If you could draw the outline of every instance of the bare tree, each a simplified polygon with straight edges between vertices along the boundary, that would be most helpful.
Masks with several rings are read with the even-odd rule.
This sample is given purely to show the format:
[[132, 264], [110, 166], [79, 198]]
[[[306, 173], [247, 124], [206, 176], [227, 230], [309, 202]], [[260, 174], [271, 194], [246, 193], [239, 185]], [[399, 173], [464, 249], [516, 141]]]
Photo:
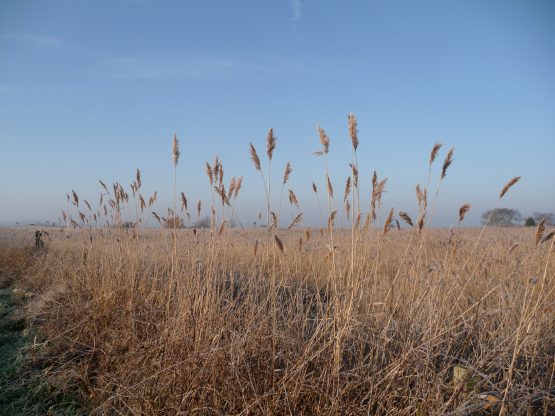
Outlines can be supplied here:
[[545, 218], [545, 224], [548, 225], [555, 225], [555, 214], [552, 213], [534, 212], [532, 216], [536, 223], [538, 223], [543, 219]]
[[482, 223], [491, 226], [513, 226], [518, 225], [518, 223], [522, 221], [522, 215], [518, 210], [506, 208], [497, 208], [499, 209], [489, 210], [482, 213]]

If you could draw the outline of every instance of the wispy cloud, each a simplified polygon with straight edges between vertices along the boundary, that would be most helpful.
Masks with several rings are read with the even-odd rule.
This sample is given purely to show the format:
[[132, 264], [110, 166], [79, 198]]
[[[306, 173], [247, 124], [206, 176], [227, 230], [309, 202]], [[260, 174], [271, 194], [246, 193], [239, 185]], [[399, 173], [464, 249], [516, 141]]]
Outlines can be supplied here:
[[293, 22], [297, 22], [301, 19], [302, 15], [302, 7], [301, 0], [291, 0], [291, 4], [293, 16], [292, 18]]
[[63, 40], [57, 37], [51, 36], [29, 34], [19, 33], [3, 33], [5, 34], [0, 34], [0, 38], [13, 41], [18, 42], [24, 43], [43, 48], [60, 48], [68, 46]]
[[272, 59], [253, 61], [230, 58], [198, 57], [190, 57], [185, 59], [175, 60], [164, 60], [129, 58], [117, 58], [107, 60], [105, 64], [109, 76], [119, 78], [168, 81], [173, 80], [193, 80], [207, 78], [219, 78], [246, 74], [283, 73], [292, 73], [301, 72], [306, 69], [303, 63], [280, 59]]

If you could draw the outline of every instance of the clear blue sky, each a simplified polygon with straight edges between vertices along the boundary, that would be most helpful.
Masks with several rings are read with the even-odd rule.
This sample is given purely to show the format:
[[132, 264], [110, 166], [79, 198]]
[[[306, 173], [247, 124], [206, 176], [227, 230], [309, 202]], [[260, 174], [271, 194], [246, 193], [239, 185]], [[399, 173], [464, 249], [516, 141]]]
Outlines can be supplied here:
[[176, 131], [183, 147], [177, 185], [193, 201], [207, 198], [209, 189], [202, 165], [219, 153], [228, 179], [233, 175], [245, 175], [244, 189], [237, 206], [248, 224], [264, 206], [262, 184], [249, 160], [248, 143], [252, 141], [262, 154], [267, 129], [273, 127], [279, 140], [274, 162], [277, 188], [285, 163], [290, 160], [294, 168], [290, 186], [296, 191], [309, 224], [318, 217], [310, 185], [313, 180], [323, 186], [322, 160], [310, 155], [320, 147], [315, 125], [322, 125], [331, 137], [330, 172], [340, 201], [352, 151], [347, 132], [347, 114], [352, 111], [358, 116], [360, 135], [359, 160], [364, 194], [368, 196], [372, 170], [390, 179], [382, 207], [416, 213], [414, 186], [426, 181], [428, 152], [436, 140], [445, 144], [440, 159], [449, 147], [455, 146], [455, 160], [442, 187], [434, 224], [443, 226], [455, 223], [457, 206], [467, 201], [473, 205], [468, 224], [478, 224], [480, 211], [494, 207], [501, 186], [513, 176], [523, 175], [522, 181], [513, 188], [502, 205], [520, 209], [525, 215], [535, 211], [555, 211], [554, 161], [555, 150], [555, 1], [357, 1], [341, 2], [309, 0], [242, 1], [58, 0], [46, 1], [1, 0], [0, 11], [0, 222], [55, 219], [65, 204], [65, 193], [75, 188], [82, 198], [98, 201], [99, 181], [131, 183], [136, 167], [142, 168], [145, 195], [157, 189], [161, 199], [156, 209], [162, 211], [170, 199], [172, 181], [171, 140]]

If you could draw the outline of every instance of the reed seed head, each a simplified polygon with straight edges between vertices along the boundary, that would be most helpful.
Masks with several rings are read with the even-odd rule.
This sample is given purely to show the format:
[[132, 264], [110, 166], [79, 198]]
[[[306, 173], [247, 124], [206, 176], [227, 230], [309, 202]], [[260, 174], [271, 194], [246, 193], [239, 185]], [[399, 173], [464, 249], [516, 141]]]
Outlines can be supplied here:
[[256, 169], [256, 170], [260, 171], [261, 169], [261, 165], [259, 157], [255, 148], [251, 142], [250, 145], [250, 153], [251, 159]]
[[283, 254], [285, 250], [284, 245], [281, 239], [276, 235], [274, 235], [274, 239], [279, 249]]
[[429, 164], [432, 165], [437, 156], [438, 153], [443, 144], [439, 143], [436, 143], [433, 147], [431, 152], [430, 155]]
[[353, 149], [356, 151], [358, 147], [359, 142], [358, 137], [357, 120], [355, 115], [351, 112], [348, 116], [349, 134], [351, 138]]
[[393, 220], [394, 210], [395, 209], [391, 208], [386, 219], [384, 223], [383, 232], [384, 237], [390, 229], [391, 228], [391, 224]]
[[459, 209], [459, 222], [461, 222], [464, 220], [465, 216], [468, 212], [470, 210], [471, 206], [470, 204], [463, 204]]
[[329, 151], [330, 140], [325, 131], [319, 125], [317, 128], [319, 134], [320, 142], [322, 145], [322, 153], [326, 155]]
[[289, 179], [290, 175], [292, 172], [292, 170], [291, 163], [288, 161], [285, 168], [283, 179], [283, 185], [285, 185]]
[[414, 225], [412, 220], [408, 213], [407, 213], [403, 211], [399, 212], [399, 217], [408, 225], [412, 227]]
[[351, 189], [351, 178], [350, 175], [347, 179], [345, 187], [344, 196], [344, 202], [346, 201], [350, 193]]
[[180, 148], [178, 139], [176, 134], [174, 134], [172, 150], [173, 160], [174, 167], [175, 165], [176, 167], [179, 161], [180, 153]]
[[269, 160], [271, 160], [273, 156], [273, 153], [276, 147], [276, 143], [277, 139], [274, 135], [273, 128], [270, 128], [268, 133], [267, 136], [267, 155]]
[[504, 196], [512, 186], [516, 184], [521, 178], [521, 176], [517, 176], [517, 177], [512, 178], [503, 188], [500, 194], [499, 198], [502, 199]]
[[453, 160], [453, 158], [454, 148], [451, 148], [448, 152], [448, 153], [444, 161], [444, 163], [442, 168], [442, 172], [441, 179], [443, 180], [445, 178], [448, 167], [452, 164]]
[[544, 217], [539, 223], [536, 230], [535, 239], [536, 246], [539, 244], [545, 231], [545, 224], [546, 220]]

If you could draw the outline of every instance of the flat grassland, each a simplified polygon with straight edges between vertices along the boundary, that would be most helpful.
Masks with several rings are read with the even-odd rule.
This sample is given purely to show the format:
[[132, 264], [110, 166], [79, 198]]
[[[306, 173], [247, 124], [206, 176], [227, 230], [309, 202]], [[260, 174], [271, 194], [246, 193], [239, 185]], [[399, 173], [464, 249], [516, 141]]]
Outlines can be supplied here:
[[552, 255], [553, 239], [541, 243], [535, 229], [500, 228], [443, 230], [410, 228], [393, 229], [385, 234], [382, 229], [268, 230], [136, 230], [120, 228], [95, 229], [49, 228], [43, 251], [18, 248], [14, 241], [34, 242], [31, 230], [2, 230], [3, 236], [12, 235], [9, 245], [4, 239], [1, 260], [4, 268], [17, 269], [17, 285], [26, 291], [28, 324], [38, 331], [32, 351], [47, 363], [44, 375], [56, 389], [78, 389], [91, 414], [470, 414], [509, 413], [553, 414], [555, 410], [555, 262]]
[[[412, 219], [406, 212], [390, 210], [381, 222], [377, 220], [387, 180], [372, 176], [370, 204], [362, 203], [357, 159], [358, 133], [355, 115], [349, 114], [349, 131], [353, 149], [352, 172], [347, 179], [343, 199], [334, 194], [327, 167], [329, 137], [318, 128], [322, 149], [315, 154], [324, 158], [324, 191], [313, 183], [312, 192], [328, 202], [320, 209], [321, 229], [302, 228], [302, 214], [294, 190], [288, 190], [288, 200], [295, 214], [287, 230], [279, 227], [281, 208], [272, 210], [271, 163], [276, 144], [272, 129], [268, 133], [264, 166], [251, 143], [250, 156], [264, 183], [267, 227], [248, 230], [227, 227], [238, 218], [233, 204], [241, 188], [242, 176], [224, 185], [224, 169], [219, 159], [205, 167], [212, 194], [209, 218], [201, 222], [201, 201], [190, 211], [186, 195], [177, 196], [177, 168], [180, 152], [177, 137], [173, 142], [173, 205], [164, 216], [151, 210], [158, 194], [143, 199], [139, 169], [129, 194], [118, 182], [110, 189], [103, 183], [97, 208], [72, 191], [58, 228], [50, 227], [32, 250], [34, 230], [1, 230], [6, 239], [0, 239], [0, 268], [12, 275], [26, 302], [27, 328], [37, 334], [27, 351], [40, 365], [42, 378], [56, 397], [73, 396], [87, 414], [171, 415], [276, 414], [305, 415], [371, 414], [382, 415], [555, 414], [555, 232], [542, 221], [535, 227], [465, 229], [460, 227], [471, 205], [463, 204], [458, 211], [458, 226], [450, 230], [429, 228], [440, 187], [453, 160], [453, 148], [446, 153], [434, 199], [428, 202], [430, 178], [441, 144], [435, 144], [430, 153], [428, 183], [417, 187], [418, 216]], [[278, 184], [282, 197], [292, 169], [288, 162]], [[499, 200], [520, 180], [517, 176], [500, 189]], [[338, 212], [349, 221], [350, 229], [337, 228]], [[159, 230], [144, 226], [153, 216], [160, 224]], [[208, 228], [196, 229], [183, 227], [201, 224]]]

